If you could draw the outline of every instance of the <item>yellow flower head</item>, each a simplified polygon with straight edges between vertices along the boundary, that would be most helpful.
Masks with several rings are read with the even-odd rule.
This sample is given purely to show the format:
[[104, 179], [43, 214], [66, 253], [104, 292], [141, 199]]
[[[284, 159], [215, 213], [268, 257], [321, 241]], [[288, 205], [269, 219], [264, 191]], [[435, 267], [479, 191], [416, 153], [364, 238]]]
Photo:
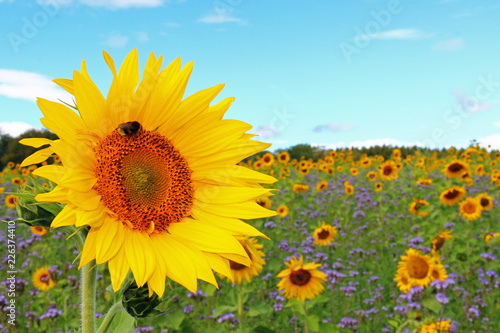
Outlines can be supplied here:
[[464, 175], [467, 174], [468, 169], [468, 165], [466, 163], [459, 160], [454, 160], [446, 165], [444, 169], [443, 168], [443, 173], [449, 178], [460, 178]]
[[468, 197], [468, 198], [459, 204], [460, 209], [459, 210], [459, 215], [470, 221], [477, 219], [481, 217], [482, 210], [482, 206], [477, 198]]
[[385, 161], [381, 166], [379, 171], [380, 179], [386, 181], [390, 181], [394, 180], [398, 178], [398, 169], [396, 165], [393, 161]]
[[244, 281], [250, 282], [251, 278], [258, 275], [262, 269], [263, 265], [265, 265], [265, 260], [262, 258], [266, 256], [261, 250], [263, 247], [263, 245], [258, 243], [254, 238], [242, 237], [237, 237], [241, 245], [242, 245], [251, 261], [250, 266], [246, 266], [240, 263], [231, 261], [231, 259], [229, 262], [231, 270], [232, 276], [227, 278], [230, 282], [234, 282], [240, 284]]
[[485, 192], [486, 193], [482, 193], [476, 196], [476, 198], [479, 202], [482, 208], [482, 210], [487, 211], [489, 211], [492, 207], [493, 209], [493, 198], [490, 196]]
[[227, 98], [215, 104], [210, 105], [225, 85], [219, 84], [182, 99], [193, 65], [191, 61], [182, 68], [180, 57], [161, 70], [163, 58], [150, 53], [140, 82], [138, 51], [132, 50], [117, 72], [113, 59], [104, 51], [104, 58], [111, 71], [113, 79], [105, 99], [88, 74], [84, 60], [80, 72], [74, 71], [72, 79], [56, 79], [56, 83], [73, 95], [78, 113], [66, 105], [40, 98], [36, 101], [43, 113], [42, 124], [59, 136], [58, 140], [32, 138], [20, 140], [24, 144], [36, 147], [47, 146], [25, 159], [21, 167], [40, 163], [56, 153], [62, 164], [43, 166], [33, 171], [34, 175], [47, 178], [58, 185], [51, 192], [37, 195], [36, 200], [43, 202], [59, 202], [66, 205], [52, 222], [51, 227], [88, 225], [89, 229], [80, 259], [80, 267], [94, 261], [99, 265], [107, 262], [114, 291], [119, 290], [130, 269], [138, 286], [148, 285], [150, 293], [164, 294], [166, 276], [195, 293], [198, 279], [217, 285], [212, 270], [230, 277], [229, 261], [249, 266], [252, 261], [235, 235], [264, 236], [259, 231], [240, 220], [268, 217], [277, 214], [255, 203], [257, 198], [268, 196], [271, 190], [260, 187], [259, 183], [274, 183], [276, 179], [236, 164], [243, 159], [266, 149], [271, 145], [252, 140], [253, 135], [245, 133], [252, 127], [244, 122], [222, 118], [235, 98]]
[[422, 254], [419, 250], [416, 250], [411, 248], [406, 251], [406, 255], [401, 256], [401, 260], [398, 264], [398, 268], [397, 272], [402, 274], [406, 274], [408, 278], [408, 282], [411, 286], [410, 288], [414, 286], [418, 286], [427, 287], [433, 279], [432, 273], [436, 264], [434, 259], [431, 256]]
[[439, 198], [440, 200], [443, 204], [451, 206], [456, 204], [466, 195], [466, 191], [464, 187], [462, 187], [454, 186], [450, 188], [445, 190], [440, 194]]
[[409, 211], [414, 215], [422, 217], [428, 216], [430, 213], [430, 211], [420, 210], [424, 207], [429, 205], [430, 204], [426, 201], [421, 199], [413, 199], [413, 201], [411, 205], [410, 206]]
[[327, 245], [333, 242], [338, 233], [336, 227], [331, 225], [326, 225], [324, 221], [323, 221], [321, 226], [315, 229], [313, 236], [315, 240], [314, 239], [314, 244], [319, 245]]
[[281, 272], [276, 276], [281, 279], [277, 286], [287, 299], [296, 299], [300, 301], [305, 301], [305, 299], [313, 299], [321, 293], [324, 289], [323, 283], [326, 281], [326, 274], [316, 269], [322, 265], [312, 262], [304, 265], [302, 255], [298, 261], [296, 257], [292, 258], [289, 263], [284, 263], [289, 267]]
[[39, 226], [35, 226], [30, 228], [32, 233], [41, 235], [42, 236], [46, 236], [50, 232], [49, 228], [47, 228]]
[[56, 282], [52, 279], [49, 271], [49, 267], [41, 267], [43, 268], [38, 268], [33, 275], [32, 280], [34, 286], [40, 291], [46, 291], [51, 289], [55, 286]]
[[328, 189], [328, 182], [325, 180], [321, 180], [321, 181], [317, 183], [316, 188], [318, 192], [321, 192], [327, 189]]
[[277, 214], [281, 217], [286, 217], [288, 214], [289, 210], [287, 206], [285, 205], [280, 205], [276, 210]]
[[309, 185], [303, 184], [294, 184], [293, 187], [292, 191], [298, 193], [302, 192], [305, 192], [309, 190]]

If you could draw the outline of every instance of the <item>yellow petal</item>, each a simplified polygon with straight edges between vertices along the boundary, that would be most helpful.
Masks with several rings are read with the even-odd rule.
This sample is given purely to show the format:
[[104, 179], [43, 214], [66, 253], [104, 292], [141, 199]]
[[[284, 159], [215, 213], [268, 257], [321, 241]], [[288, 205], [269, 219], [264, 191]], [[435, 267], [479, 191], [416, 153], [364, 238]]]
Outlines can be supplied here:
[[86, 210], [96, 210], [99, 205], [101, 197], [95, 190], [91, 190], [87, 192], [81, 192], [69, 189], [67, 199], [80, 208]]
[[195, 205], [207, 212], [212, 214], [217, 215], [242, 219], [252, 219], [268, 217], [277, 215], [276, 211], [267, 210], [269, 209], [264, 208], [255, 202], [246, 202], [231, 204], [219, 205], [207, 203], [196, 201]]
[[46, 138], [24, 138], [19, 141], [19, 143], [36, 148], [38, 148], [44, 145], [50, 144], [54, 141]]
[[60, 186], [61, 185], [57, 185], [52, 191], [47, 193], [39, 194], [34, 199], [40, 202], [51, 202], [68, 203], [68, 189]]
[[41, 177], [45, 178], [55, 183], [59, 184], [67, 169], [63, 166], [55, 165], [46, 165], [38, 168], [33, 171], [32, 174]]
[[124, 238], [125, 239], [124, 244], [127, 260], [132, 270], [135, 279], [139, 287], [143, 286], [149, 279], [153, 273], [156, 265], [155, 254], [149, 236], [143, 234], [142, 232], [130, 230], [129, 228], [124, 228], [125, 233]]
[[115, 256], [118, 251], [122, 246], [124, 241], [124, 234], [123, 227], [122, 223], [111, 217], [106, 217], [106, 218], [100, 229], [100, 231], [97, 236], [96, 259], [96, 263], [99, 264], [103, 263]]
[[103, 57], [108, 66], [112, 72], [113, 76], [116, 77], [117, 75], [115, 66], [114, 61], [110, 55], [105, 51], [103, 49]]
[[269, 239], [269, 238], [252, 226], [237, 219], [233, 218], [229, 218], [211, 214], [204, 211], [195, 206], [193, 206], [191, 213], [196, 220], [200, 223], [214, 225], [221, 229], [225, 230], [233, 235], [237, 235], [258, 236], [263, 237]]
[[235, 187], [204, 185], [200, 185], [195, 190], [195, 196], [197, 200], [208, 203], [219, 204], [240, 203], [238, 202], [254, 201], [258, 198], [269, 194], [270, 190], [263, 188]]
[[80, 192], [88, 192], [94, 186], [97, 181], [97, 179], [94, 173], [86, 169], [80, 168], [68, 168], [68, 169], [63, 178], [61, 184], [66, 187]]
[[23, 160], [22, 164], [21, 162], [21, 167], [23, 167], [34, 164], [38, 164], [48, 159], [53, 153], [53, 150], [50, 146], [49, 148], [45, 148], [37, 151]]
[[83, 250], [81, 254], [79, 269], [87, 264], [91, 261], [95, 259], [96, 255], [96, 250], [97, 236], [99, 232], [99, 228], [91, 228], [86, 237]]
[[110, 272], [111, 280], [114, 292], [119, 290], [130, 269], [129, 265], [126, 257], [125, 250], [122, 246], [119, 250], [115, 256], [108, 261], [108, 267]]
[[211, 266], [213, 270], [225, 276], [232, 278], [232, 275], [229, 262], [228, 260], [222, 257], [218, 254], [210, 253], [205, 253], [205, 255]]
[[106, 112], [105, 113], [106, 102], [100, 91], [90, 79], [88, 79], [82, 74], [74, 70], [73, 78], [75, 91], [75, 97], [79, 112], [83, 120], [87, 127], [92, 129], [101, 134], [109, 132], [109, 129], [102, 127], [107, 123], [102, 121], [105, 118]]
[[151, 236], [156, 251], [155, 253], [159, 254], [163, 260], [163, 264], [165, 267], [167, 276], [178, 283], [182, 285], [192, 292], [196, 292], [197, 288], [197, 273], [195, 264], [187, 253], [186, 246], [174, 238], [167, 234], [159, 235], [155, 234]]
[[64, 89], [72, 95], [74, 95], [74, 87], [73, 80], [61, 78], [57, 78], [59, 79], [54, 79], [53, 82], [54, 82], [58, 85]]
[[[178, 240], [189, 244], [202, 251], [218, 253], [235, 253], [243, 256], [247, 256], [246, 252], [238, 240], [237, 240], [229, 233], [215, 227], [211, 227], [205, 224], [200, 224], [193, 220], [187, 220], [190, 222], [175, 223], [171, 224], [168, 230], [171, 236]], [[216, 239], [218, 241], [212, 241]]]
[[88, 210], [79, 209], [76, 216], [77, 220], [75, 226], [78, 227], [85, 225], [98, 228], [103, 224], [106, 213], [106, 209], [102, 202], [96, 210], [92, 210], [86, 211]]
[[68, 140], [75, 140], [75, 133], [85, 127], [81, 118], [73, 110], [62, 104], [47, 100], [42, 98], [38, 98], [37, 103], [40, 109], [43, 113], [45, 117], [41, 119], [42, 124], [46, 127], [50, 129], [61, 138]]
[[76, 214], [75, 214], [77, 207], [71, 204], [66, 204], [65, 206], [54, 219], [51, 224], [51, 227], [54, 228], [66, 226], [74, 225], [76, 221]]

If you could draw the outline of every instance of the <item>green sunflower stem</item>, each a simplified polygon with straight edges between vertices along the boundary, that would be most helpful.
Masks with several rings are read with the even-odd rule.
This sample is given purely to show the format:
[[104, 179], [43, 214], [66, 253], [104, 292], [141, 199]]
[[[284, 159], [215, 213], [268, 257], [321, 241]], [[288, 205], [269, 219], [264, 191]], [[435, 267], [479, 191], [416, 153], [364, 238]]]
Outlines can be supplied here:
[[240, 330], [244, 328], [243, 305], [243, 298], [242, 285], [240, 282], [238, 285], [238, 314]]
[[96, 297], [96, 288], [97, 270], [97, 266], [94, 259], [87, 264], [81, 268], [81, 280], [82, 302], [82, 333], [95, 333], [96, 331], [95, 317]]
[[308, 327], [307, 316], [308, 318], [307, 309], [307, 305], [305, 300], [301, 302], [303, 306], [304, 312], [306, 319], [304, 323], [304, 331], [302, 332], [306, 333], [309, 333]]
[[102, 321], [101, 325], [97, 331], [97, 333], [102, 333], [106, 332], [107, 328], [113, 319], [116, 313], [120, 311], [125, 310], [123, 306], [122, 301], [118, 301], [120, 302], [115, 303], [108, 311], [104, 318], [103, 323]]

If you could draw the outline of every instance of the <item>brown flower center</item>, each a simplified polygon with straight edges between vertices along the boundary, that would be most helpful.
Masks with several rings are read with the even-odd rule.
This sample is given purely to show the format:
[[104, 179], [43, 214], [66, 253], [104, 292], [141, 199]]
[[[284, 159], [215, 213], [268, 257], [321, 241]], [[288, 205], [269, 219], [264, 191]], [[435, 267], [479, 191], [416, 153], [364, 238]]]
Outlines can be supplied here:
[[452, 189], [445, 193], [444, 197], [449, 200], [452, 200], [456, 198], [460, 195], [460, 192], [455, 189]]
[[322, 239], [326, 239], [328, 238], [330, 234], [328, 230], [324, 229], [322, 229], [321, 232], [318, 233], [318, 238], [324, 240]]
[[428, 273], [429, 269], [429, 266], [425, 260], [418, 257], [412, 257], [407, 264], [409, 275], [412, 278], [418, 279], [422, 279], [426, 277]]
[[169, 224], [178, 222], [189, 215], [193, 204], [193, 189], [191, 181], [191, 170], [186, 161], [173, 146], [170, 141], [157, 132], [145, 131], [127, 135], [122, 135], [114, 130], [95, 147], [95, 153], [97, 161], [95, 172], [97, 179], [95, 190], [101, 195], [104, 205], [120, 220], [131, 228], [150, 233], [166, 231]]
[[309, 271], [302, 269], [298, 269], [300, 270], [294, 271], [290, 274], [290, 282], [294, 284], [300, 286], [307, 284], [310, 280], [311, 278], [311, 274]]
[[490, 202], [489, 199], [485, 198], [481, 198], [480, 203], [482, 207], [486, 207], [488, 206]]
[[472, 214], [476, 212], [476, 205], [470, 201], [463, 206], [463, 211], [468, 214]]
[[388, 165], [384, 167], [383, 170], [383, 174], [386, 176], [388, 176], [392, 174], [393, 170], [392, 166]]
[[461, 163], [455, 162], [456, 163], [452, 163], [448, 168], [448, 170], [452, 173], [457, 173], [463, 170], [464, 170], [464, 166]]

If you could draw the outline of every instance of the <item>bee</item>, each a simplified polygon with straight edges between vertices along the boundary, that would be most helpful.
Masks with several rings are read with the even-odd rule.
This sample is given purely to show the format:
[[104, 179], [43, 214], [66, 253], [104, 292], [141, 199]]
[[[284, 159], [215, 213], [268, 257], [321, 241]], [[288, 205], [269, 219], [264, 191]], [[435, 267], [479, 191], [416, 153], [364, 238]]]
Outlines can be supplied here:
[[127, 136], [131, 135], [136, 134], [142, 130], [142, 125], [138, 122], [136, 121], [132, 121], [134, 122], [128, 122], [120, 124], [117, 129], [118, 133], [123, 136]]

